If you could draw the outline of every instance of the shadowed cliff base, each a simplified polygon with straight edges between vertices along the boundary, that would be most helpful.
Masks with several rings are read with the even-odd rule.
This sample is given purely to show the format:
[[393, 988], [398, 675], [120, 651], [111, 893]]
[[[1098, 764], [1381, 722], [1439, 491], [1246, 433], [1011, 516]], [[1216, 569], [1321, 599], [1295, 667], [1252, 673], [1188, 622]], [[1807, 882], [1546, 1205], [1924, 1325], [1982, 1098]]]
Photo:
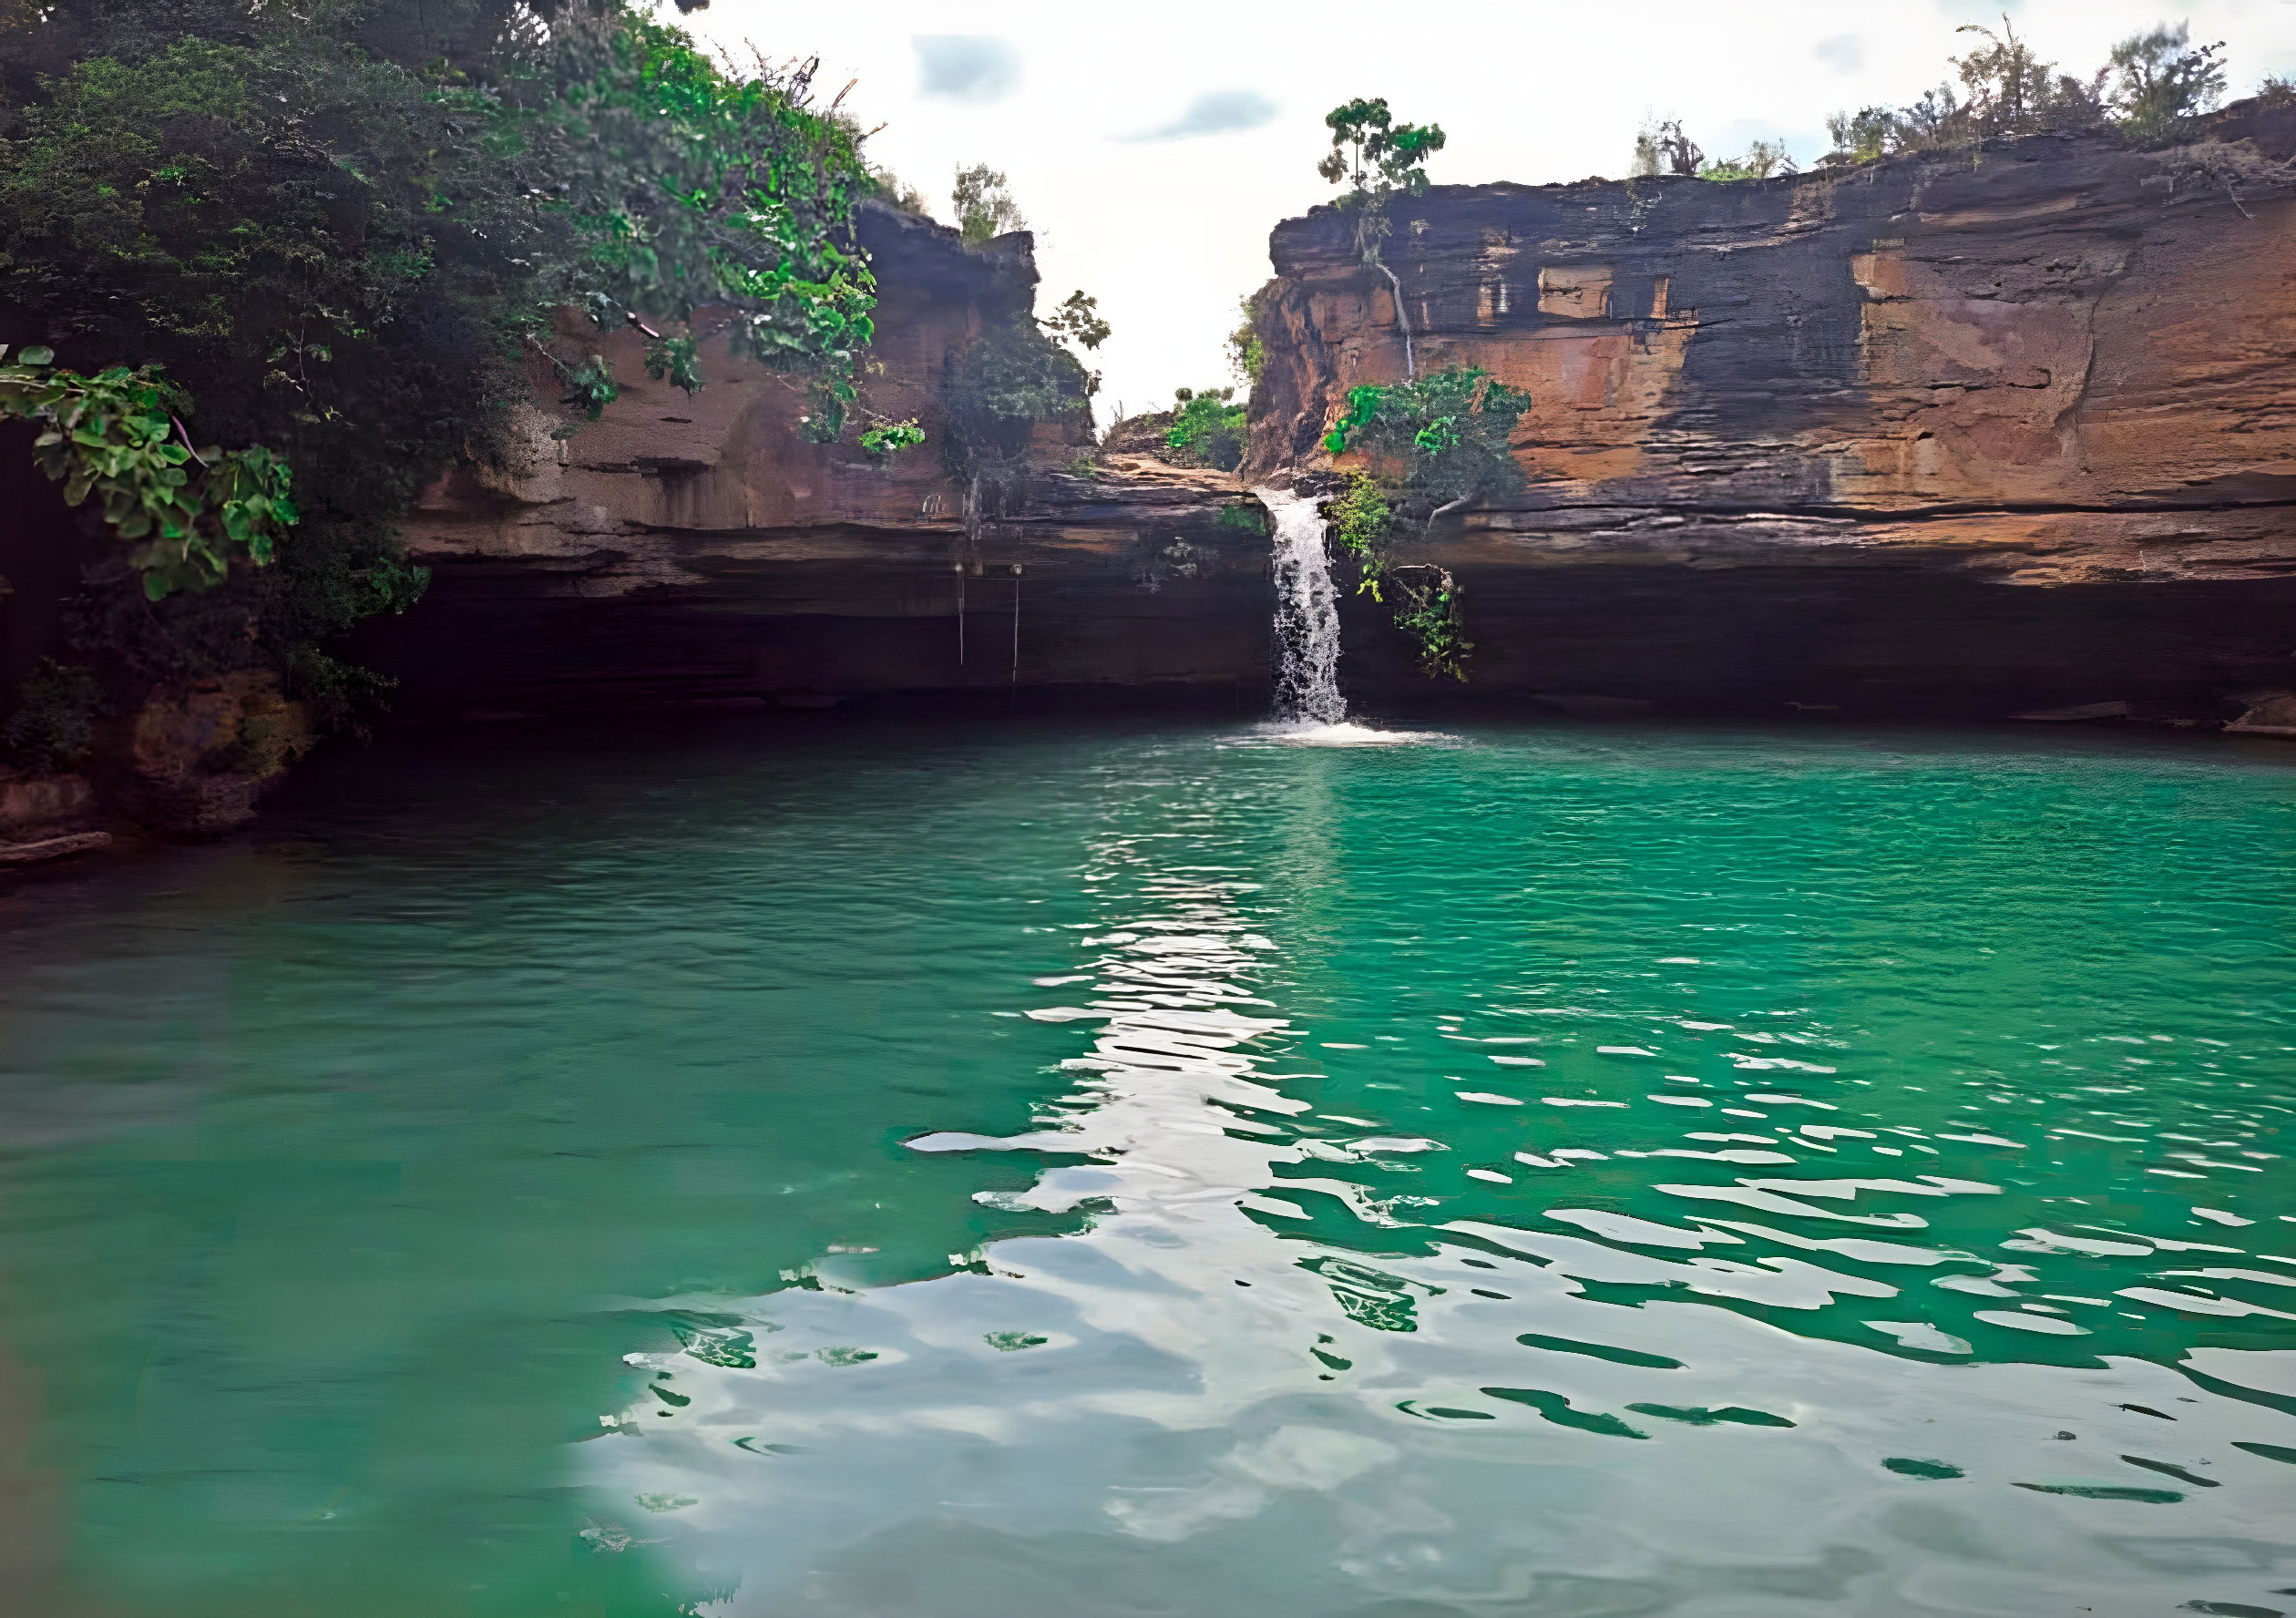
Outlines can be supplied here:
[[[2238, 715], [2241, 695], [2291, 682], [2296, 579], [2024, 589], [1870, 561], [1854, 568], [1775, 566], [1707, 572], [1663, 566], [1463, 568], [1474, 653], [1471, 683], [1427, 681], [1381, 606], [1345, 595], [1342, 681], [1351, 701], [1392, 711], [1496, 710], [1770, 715], [1823, 711], [1880, 718], [1996, 719], [2035, 709], [2121, 701], [2136, 719], [2213, 727]], [[487, 595], [470, 579], [422, 616], [375, 626], [361, 652], [403, 676], [401, 712], [428, 720], [667, 706], [805, 706], [860, 697], [929, 693], [995, 702], [1017, 687], [1033, 709], [1091, 705], [1126, 691], [1145, 701], [1261, 711], [1268, 691], [1269, 584], [1249, 555], [1206, 578], [1149, 589], [1109, 567], [1034, 565], [1021, 574], [1018, 680], [1012, 655], [1012, 576], [1001, 568], [968, 580], [965, 660], [959, 665], [953, 574], [944, 567], [816, 563], [775, 575], [802, 592], [602, 601]]]

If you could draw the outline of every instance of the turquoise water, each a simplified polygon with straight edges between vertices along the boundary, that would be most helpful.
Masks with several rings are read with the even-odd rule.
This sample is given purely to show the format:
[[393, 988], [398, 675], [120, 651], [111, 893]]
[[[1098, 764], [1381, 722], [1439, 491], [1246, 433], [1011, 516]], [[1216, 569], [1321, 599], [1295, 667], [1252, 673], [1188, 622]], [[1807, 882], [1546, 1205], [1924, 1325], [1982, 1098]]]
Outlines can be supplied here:
[[0, 1583], [61, 1618], [447, 1618], [546, 1613], [979, 1617], [2296, 1613], [2296, 754], [2045, 735], [1490, 728], [1401, 747], [1305, 747], [1210, 727], [823, 725], [383, 749], [322, 763], [249, 838], [49, 877], [0, 893]]

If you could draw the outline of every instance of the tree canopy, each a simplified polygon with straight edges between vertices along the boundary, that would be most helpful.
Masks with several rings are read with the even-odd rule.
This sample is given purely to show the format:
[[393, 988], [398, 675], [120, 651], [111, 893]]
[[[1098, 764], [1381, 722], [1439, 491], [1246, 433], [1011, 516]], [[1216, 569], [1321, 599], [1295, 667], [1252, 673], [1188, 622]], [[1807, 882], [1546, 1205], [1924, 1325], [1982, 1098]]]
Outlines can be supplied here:
[[1828, 123], [1834, 147], [1826, 162], [1857, 162], [1901, 152], [1960, 146], [1992, 138], [2075, 129], [2115, 129], [2141, 143], [2174, 138], [2220, 102], [2227, 82], [2220, 43], [2193, 46], [2187, 24], [2160, 25], [2116, 45], [2106, 64], [2086, 80], [2063, 72], [2022, 37], [2005, 15], [1999, 28], [1968, 24], [1959, 31], [1976, 36], [1978, 44], [1951, 61], [1954, 76], [1904, 107], [1874, 106], [1835, 115]]
[[[856, 207], [880, 189], [851, 119], [813, 97], [811, 64], [713, 61], [685, 35], [623, 0], [574, 0], [547, 14], [514, 0], [305, 0], [292, 9], [254, 0], [0, 0], [0, 342], [55, 350], [46, 379], [15, 371], [9, 398], [97, 386], [137, 393], [105, 429], [152, 437], [119, 475], [159, 479], [128, 503], [163, 529], [181, 515], [150, 492], [220, 487], [199, 462], [210, 442], [278, 468], [280, 506], [258, 545], [219, 543], [166, 560], [128, 517], [113, 570], [142, 574], [145, 589], [109, 593], [97, 578], [79, 633], [147, 669], [210, 670], [270, 661], [339, 694], [357, 678], [318, 654], [319, 643], [360, 617], [408, 605], [424, 579], [402, 561], [392, 527], [418, 491], [458, 456], [492, 457], [534, 364], [552, 368], [590, 415], [617, 386], [594, 345], [564, 336], [563, 308], [646, 334], [648, 371], [692, 390], [704, 384], [698, 345], [714, 335], [806, 390], [808, 431], [835, 437], [856, 408], [876, 289], [853, 232]], [[868, 417], [880, 454], [914, 439]], [[221, 536], [225, 502], [184, 529]]]

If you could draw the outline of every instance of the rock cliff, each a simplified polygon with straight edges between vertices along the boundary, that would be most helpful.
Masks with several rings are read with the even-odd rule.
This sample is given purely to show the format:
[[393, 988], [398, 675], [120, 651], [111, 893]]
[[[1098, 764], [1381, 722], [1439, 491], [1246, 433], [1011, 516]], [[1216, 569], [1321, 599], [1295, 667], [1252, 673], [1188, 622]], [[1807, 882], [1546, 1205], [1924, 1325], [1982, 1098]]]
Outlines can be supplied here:
[[1159, 685], [1257, 688], [1266, 659], [1266, 543], [1257, 507], [1235, 479], [1127, 456], [1093, 457], [1082, 431], [1042, 425], [1028, 466], [978, 487], [951, 475], [940, 383], [952, 355], [990, 324], [1027, 317], [1037, 286], [1030, 237], [1016, 234], [969, 251], [946, 227], [874, 205], [862, 221], [881, 298], [866, 403], [881, 416], [919, 420], [928, 441], [880, 466], [847, 442], [822, 446], [800, 435], [803, 394], [770, 372], [703, 345], [704, 388], [692, 396], [644, 377], [637, 334], [589, 335], [621, 378], [621, 393], [595, 425], [553, 438], [559, 417], [533, 410], [518, 465], [462, 470], [428, 493], [407, 529], [410, 553], [435, 575], [426, 600], [408, 618], [369, 629], [359, 652], [400, 678], [405, 704], [485, 718], [608, 705], [774, 703], [804, 707], [887, 691]]
[[[1522, 488], [1444, 522], [1417, 542], [1464, 585], [1472, 683], [1426, 682], [1375, 603], [1349, 597], [1344, 681], [1372, 708], [1482, 699], [1518, 706], [1982, 716], [2054, 709], [2296, 735], [2296, 109], [2247, 103], [2183, 148], [2138, 152], [2102, 137], [2043, 137], [1776, 180], [1439, 188], [1399, 207], [1388, 251], [1423, 368], [1473, 364], [1533, 397], [1512, 438]], [[1319, 440], [1352, 386], [1403, 375], [1397, 301], [1329, 208], [1276, 228], [1245, 476], [1183, 470], [1044, 426], [1026, 464], [983, 484], [951, 475], [940, 386], [953, 353], [1032, 307], [1037, 280], [1026, 235], [968, 250], [945, 228], [872, 205], [861, 226], [881, 287], [868, 406], [924, 424], [928, 442], [887, 464], [799, 435], [804, 398], [779, 377], [705, 345], [700, 394], [646, 381], [635, 334], [576, 333], [611, 360], [624, 387], [600, 421], [562, 437], [547, 374], [507, 463], [464, 468], [425, 495], [406, 538], [434, 583], [415, 612], [364, 628], [349, 652], [399, 679], [401, 712], [470, 721], [663, 704], [823, 706], [870, 692], [1165, 688], [1254, 712], [1266, 699], [1271, 604], [1265, 527], [1249, 486], [1334, 475]], [[97, 778], [7, 776], [0, 844], [45, 846], [126, 810], [148, 823], [208, 832], [236, 823], [308, 740], [303, 714], [268, 681], [210, 680], [123, 718]], [[0, 673], [18, 678], [52, 637], [67, 575], [52, 495], [12, 478], [0, 557], [18, 592], [0, 604]]]
[[[1437, 188], [1399, 207], [1388, 250], [1422, 369], [1471, 364], [1533, 396], [1512, 440], [1524, 487], [1427, 536], [1424, 549], [1466, 585], [1479, 687], [1491, 691], [1576, 691], [1753, 708], [1799, 699], [1881, 709], [1991, 712], [2040, 701], [2127, 698], [2199, 716], [2227, 693], [2296, 677], [2296, 108], [2248, 104], [2221, 118], [2199, 145], [2138, 152], [2105, 137], [2040, 137], [1799, 177], [1723, 185], [1675, 178], [1543, 187]], [[1402, 332], [1387, 280], [1357, 260], [1348, 219], [1327, 208], [1276, 230], [1275, 281], [1259, 300], [1268, 361], [1255, 402], [1250, 475], [1330, 466], [1317, 442], [1352, 386], [1403, 377]], [[1404, 692], [1399, 650], [1366, 624], [1358, 675]]]
[[[2121, 701], [2137, 714], [2212, 724], [2240, 712], [2239, 697], [2296, 682], [2296, 110], [2246, 104], [2187, 148], [2138, 152], [2105, 137], [2036, 138], [1775, 180], [1438, 188], [1399, 208], [1389, 250], [1423, 367], [1475, 364], [1534, 398], [1513, 439], [1525, 486], [1424, 537], [1423, 550], [1461, 578], [1476, 651], [1467, 689], [1425, 682], [1372, 603], [1350, 599], [1347, 682], [1371, 703], [1614, 697], [1692, 709], [1973, 715]], [[930, 222], [874, 210], [865, 226], [883, 292], [872, 406], [926, 424], [929, 442], [887, 466], [797, 435], [798, 395], [767, 373], [708, 353], [701, 394], [631, 381], [600, 422], [560, 441], [538, 410], [525, 465], [459, 474], [428, 496], [409, 537], [436, 581], [417, 613], [371, 632], [363, 653], [402, 678], [408, 705], [484, 714], [665, 701], [815, 703], [862, 692], [1028, 686], [1192, 686], [1256, 702], [1266, 680], [1268, 584], [1245, 486], [1330, 472], [1318, 441], [1351, 386], [1402, 376], [1401, 335], [1388, 282], [1355, 258], [1346, 219], [1328, 208], [1276, 229], [1249, 456], [1241, 482], [1127, 455], [1063, 470], [1083, 447], [1043, 431], [1032, 469], [973, 501], [946, 466], [938, 381], [957, 348], [1030, 306], [1036, 282], [1025, 236], [969, 251]], [[604, 339], [622, 378], [641, 376], [635, 336]], [[1017, 566], [1020, 653], [1010, 649]]]

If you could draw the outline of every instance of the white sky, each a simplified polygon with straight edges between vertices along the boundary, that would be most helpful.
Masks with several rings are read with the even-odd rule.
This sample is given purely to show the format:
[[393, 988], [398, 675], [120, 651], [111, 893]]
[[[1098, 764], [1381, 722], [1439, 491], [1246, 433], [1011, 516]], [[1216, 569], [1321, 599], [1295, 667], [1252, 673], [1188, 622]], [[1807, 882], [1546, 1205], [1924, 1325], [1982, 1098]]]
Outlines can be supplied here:
[[[868, 145], [874, 159], [923, 190], [945, 220], [953, 169], [980, 160], [1004, 171], [1038, 241], [1043, 310], [1078, 286], [1098, 296], [1115, 333], [1094, 358], [1106, 377], [1101, 413], [1163, 407], [1175, 387], [1226, 384], [1223, 343], [1240, 298], [1268, 277], [1268, 230], [1331, 194], [1313, 168], [1329, 143], [1321, 116], [1341, 100], [1384, 95], [1400, 120], [1440, 123], [1450, 142], [1429, 168], [1437, 183], [1549, 182], [1624, 173], [1635, 131], [1650, 114], [1677, 118], [1710, 155], [1727, 155], [1758, 137], [1782, 138], [1805, 164], [1826, 148], [1826, 116], [1872, 102], [1903, 103], [1948, 76], [1947, 57], [1975, 42], [1953, 31], [1963, 21], [1999, 22], [2002, 0], [1619, 0], [1605, 5], [1541, 0], [1163, 0], [1151, 8], [1037, 0], [879, 0], [831, 7], [774, 0], [716, 0], [685, 23], [702, 36], [782, 56], [820, 54], [825, 95], [858, 77], [846, 105], [881, 130]], [[2296, 74], [2296, 0], [2010, 0], [2016, 29], [2045, 56], [2085, 77], [2103, 63], [2114, 41], [2159, 20], [2189, 19], [2195, 42], [2227, 41], [2233, 97], [2250, 93], [2265, 73]], [[918, 36], [974, 36], [1004, 42], [1018, 66], [1010, 89], [989, 100], [925, 95]], [[1272, 121], [1249, 130], [1160, 140], [1123, 139], [1171, 125], [1199, 96], [1256, 91], [1276, 106]]]

